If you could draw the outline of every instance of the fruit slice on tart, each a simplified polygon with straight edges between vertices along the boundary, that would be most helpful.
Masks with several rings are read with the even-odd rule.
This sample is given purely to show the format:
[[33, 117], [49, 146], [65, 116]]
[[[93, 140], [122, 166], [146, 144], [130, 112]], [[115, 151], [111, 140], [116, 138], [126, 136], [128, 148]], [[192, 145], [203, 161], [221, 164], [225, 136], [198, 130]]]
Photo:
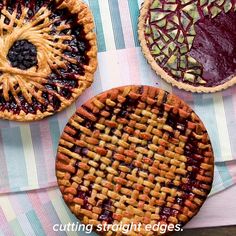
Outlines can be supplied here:
[[70, 105], [93, 81], [93, 75], [96, 69], [97, 63], [97, 52], [96, 37], [93, 31], [94, 27], [93, 17], [87, 5], [80, 1], [76, 0], [28, 0], [24, 1], [18, 0], [5, 0], [0, 2], [0, 113], [0, 117], [6, 119], [23, 121], [30, 120], [37, 120], [53, 114]]
[[139, 38], [141, 43], [142, 51], [153, 69], [164, 79], [171, 84], [183, 89], [194, 92], [215, 92], [229, 87], [236, 83], [236, 2], [232, 0], [179, 0], [146, 0], [142, 7], [139, 22]]

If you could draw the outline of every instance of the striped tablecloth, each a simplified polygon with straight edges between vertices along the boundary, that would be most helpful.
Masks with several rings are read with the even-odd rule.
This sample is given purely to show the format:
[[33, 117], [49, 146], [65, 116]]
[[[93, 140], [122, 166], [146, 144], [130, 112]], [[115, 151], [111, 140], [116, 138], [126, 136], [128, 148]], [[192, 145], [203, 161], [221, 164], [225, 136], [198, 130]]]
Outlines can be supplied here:
[[60, 113], [38, 122], [28, 123], [20, 123], [0, 120], [0, 230], [0, 234], [7, 235], [53, 235], [52, 227], [53, 223], [77, 221], [68, 211], [56, 186], [55, 169], [55, 157], [59, 136], [68, 119], [72, 115], [76, 108], [88, 99], [102, 91], [118, 86], [132, 84], [141, 84], [157, 86], [176, 94], [188, 103], [202, 119], [210, 135], [215, 155], [215, 175], [213, 188], [211, 194], [221, 191], [236, 183], [236, 86], [225, 91], [212, 94], [194, 94], [182, 91], [172, 87], [156, 76], [147, 63], [140, 50], [137, 33], [137, 25], [140, 5], [142, 1], [134, 0], [86, 0], [93, 12], [95, 18], [99, 52], [98, 58], [99, 64], [94, 83], [72, 106]]

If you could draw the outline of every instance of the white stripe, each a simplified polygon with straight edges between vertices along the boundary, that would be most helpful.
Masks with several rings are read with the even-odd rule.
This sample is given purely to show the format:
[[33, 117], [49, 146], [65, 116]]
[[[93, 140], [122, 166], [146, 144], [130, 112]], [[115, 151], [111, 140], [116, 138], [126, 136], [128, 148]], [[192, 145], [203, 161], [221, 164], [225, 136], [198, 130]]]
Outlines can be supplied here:
[[227, 161], [232, 160], [232, 154], [230, 145], [230, 141], [227, 126], [227, 122], [226, 120], [224, 106], [222, 97], [220, 93], [216, 93], [213, 97], [215, 112], [216, 121], [218, 130], [219, 138], [219, 142], [223, 161]]
[[22, 141], [24, 154], [24, 158], [26, 166], [27, 171], [28, 183], [29, 186], [33, 186], [38, 187], [38, 181], [36, 165], [35, 156], [34, 152], [33, 147], [30, 129], [29, 125], [23, 124], [20, 127]]
[[114, 37], [111, 20], [110, 12], [109, 7], [108, 0], [99, 0], [99, 5], [102, 22], [103, 31], [105, 40], [106, 48], [107, 51], [116, 49]]
[[121, 76], [122, 71], [120, 67], [119, 69], [119, 63], [117, 55], [117, 51], [111, 51], [108, 53], [109, 52], [100, 53], [98, 57], [99, 59], [99, 63], [100, 65], [99, 70], [102, 77], [101, 84], [102, 82], [102, 89], [105, 90], [111, 89], [112, 87], [116, 87], [120, 85], [121, 79], [120, 79], [122, 75]]
[[12, 207], [12, 204], [10, 202], [8, 197], [6, 196], [0, 196], [0, 205], [7, 220], [9, 222], [15, 219], [16, 217], [16, 215]]

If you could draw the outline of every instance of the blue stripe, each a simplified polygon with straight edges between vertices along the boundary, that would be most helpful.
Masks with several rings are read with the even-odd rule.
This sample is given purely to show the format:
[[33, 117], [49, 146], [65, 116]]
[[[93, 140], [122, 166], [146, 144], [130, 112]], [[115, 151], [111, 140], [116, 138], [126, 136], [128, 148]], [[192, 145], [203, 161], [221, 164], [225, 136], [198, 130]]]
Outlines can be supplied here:
[[125, 48], [125, 45], [123, 33], [122, 26], [119, 9], [118, 0], [109, 0], [109, 7], [111, 18], [113, 28], [113, 32], [116, 46], [116, 49], [121, 49]]
[[36, 235], [43, 236], [45, 235], [46, 236], [45, 232], [44, 231], [40, 221], [39, 220], [37, 216], [33, 210], [32, 210], [28, 212], [27, 211], [26, 215], [30, 223], [32, 228], [34, 231]]
[[49, 121], [49, 124], [51, 136], [52, 139], [53, 149], [54, 156], [51, 158], [55, 158], [57, 151], [58, 144], [59, 142], [60, 134], [60, 130], [58, 122], [59, 121], [55, 118], [58, 116], [53, 116], [55, 117], [51, 117]]
[[236, 111], [233, 112], [232, 109], [234, 107], [233, 103], [232, 96], [228, 97], [227, 95], [227, 97], [223, 97], [224, 109], [225, 109], [226, 119], [228, 129], [230, 144], [232, 154], [233, 158], [236, 158], [236, 135], [235, 130], [236, 132], [236, 127], [235, 116], [234, 116]]
[[93, 13], [96, 26], [97, 41], [98, 45], [98, 51], [101, 52], [106, 51], [106, 48], [104, 34], [103, 30], [101, 17], [100, 12], [99, 3], [98, 5], [98, 0], [89, 0], [89, 5]]
[[7, 160], [7, 166], [10, 189], [14, 191], [18, 191], [23, 186], [28, 186], [27, 170], [26, 167], [24, 154], [23, 150], [23, 146], [21, 138], [20, 128], [18, 127], [16, 128], [12, 128], [10, 133], [8, 129], [2, 129], [2, 139], [4, 146], [4, 150], [5, 156]]
[[138, 28], [137, 30], [138, 25], [139, 9], [138, 3], [137, 0], [128, 0], [129, 6], [130, 14], [132, 25], [133, 32], [135, 44], [136, 48], [137, 47], [139, 46], [138, 33]]
[[216, 119], [215, 115], [214, 104], [213, 100], [211, 96], [204, 98], [203, 97], [204, 95], [195, 94], [193, 95], [194, 101], [194, 109], [195, 111], [199, 116], [207, 129], [208, 133], [210, 137], [214, 152], [214, 155], [216, 159], [216, 161], [222, 161], [222, 155], [220, 147], [219, 137]]
[[222, 162], [221, 163], [217, 163], [217, 167], [219, 174], [221, 178], [221, 180], [225, 188], [231, 186], [233, 183], [232, 176], [230, 174], [226, 165], [226, 163]]

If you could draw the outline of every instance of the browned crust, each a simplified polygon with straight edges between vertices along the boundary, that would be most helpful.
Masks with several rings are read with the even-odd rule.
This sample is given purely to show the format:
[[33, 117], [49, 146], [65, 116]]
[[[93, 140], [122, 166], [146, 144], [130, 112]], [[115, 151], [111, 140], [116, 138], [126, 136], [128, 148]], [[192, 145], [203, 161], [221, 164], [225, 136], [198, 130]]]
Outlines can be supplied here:
[[[50, 116], [64, 109], [72, 104], [82, 93], [86, 88], [90, 87], [94, 79], [94, 73], [97, 67], [97, 46], [96, 35], [94, 31], [95, 26], [93, 16], [91, 11], [87, 5], [83, 1], [79, 0], [64, 0], [58, 8], [68, 8], [70, 12], [74, 14], [78, 14], [78, 23], [83, 25], [84, 27], [85, 38], [87, 39], [91, 47], [87, 54], [89, 57], [89, 64], [84, 66], [85, 75], [83, 76], [78, 75], [78, 88], [72, 89], [72, 97], [69, 99], [62, 99], [60, 108], [56, 111], [47, 111], [43, 112], [39, 111], [35, 114], [26, 113], [21, 110], [19, 114], [14, 114], [13, 112], [5, 110], [4, 112], [0, 112], [0, 118], [11, 120], [20, 121], [31, 121], [40, 120], [48, 116]], [[60, 2], [60, 0], [55, 0], [56, 2]]]
[[[95, 207], [93, 212], [81, 209], [82, 200], [76, 196], [78, 186], [83, 186], [83, 173], [90, 168], [95, 167], [99, 169], [94, 163], [88, 164], [88, 160], [96, 162], [102, 157], [106, 157], [103, 164], [107, 162], [107, 158], [111, 158], [115, 156], [108, 157], [109, 147], [105, 146], [97, 131], [92, 131], [80, 124], [85, 120], [97, 123], [99, 114], [106, 116], [106, 110], [104, 110], [105, 105], [113, 107], [117, 103], [123, 103], [127, 97], [141, 101], [147, 104], [162, 104], [166, 107], [165, 111], [172, 109], [184, 118], [191, 117], [192, 122], [188, 127], [193, 130], [198, 129], [203, 130], [199, 133], [204, 133], [203, 143], [208, 145], [207, 150], [202, 163], [206, 164], [206, 169], [201, 172], [202, 181], [206, 184], [206, 192], [210, 192], [212, 185], [214, 169], [214, 160], [212, 148], [210, 142], [209, 137], [203, 124], [198, 117], [186, 103], [173, 94], [168, 94], [165, 102], [163, 102], [165, 92], [161, 89], [148, 86], [125, 86], [112, 89], [102, 93], [92, 98], [77, 109], [76, 113], [72, 116], [64, 130], [59, 141], [56, 163], [56, 175], [59, 187], [66, 203], [70, 209], [83, 223], [95, 225], [102, 223], [97, 219], [99, 212], [99, 207]], [[185, 214], [180, 216], [184, 225], [197, 213], [205, 200], [196, 200], [198, 197], [194, 201], [193, 199], [188, 202]], [[82, 154], [79, 154], [70, 150], [73, 145], [90, 149], [89, 159]], [[104, 179], [100, 177], [96, 179], [96, 174], [89, 175], [84, 179], [90, 183], [95, 183], [99, 190], [99, 186]], [[134, 157], [132, 151], [127, 150], [122, 155], [114, 157], [120, 160], [124, 157], [127, 158]], [[92, 195], [90, 202], [93, 203], [95, 197], [102, 194], [106, 197], [108, 182], [101, 194], [99, 191]], [[107, 128], [115, 127], [116, 120], [110, 120], [104, 123]], [[116, 201], [118, 193], [110, 190], [109, 197]], [[79, 139], [72, 137], [77, 133], [76, 129], [80, 130], [82, 137]], [[77, 160], [80, 167], [76, 173], [75, 163]], [[72, 184], [68, 181], [73, 176], [78, 176], [74, 179]], [[122, 178], [118, 178], [120, 183], [127, 180]], [[139, 235], [147, 235], [145, 231], [142, 231]], [[114, 155], [117, 155], [119, 145], [113, 144], [118, 145]], [[123, 235], [121, 234], [110, 234], [108, 233], [104, 235]], [[198, 207], [192, 207], [198, 202]], [[103, 139], [108, 139], [109, 134]], [[132, 235], [138, 235], [134, 231]], [[148, 134], [142, 138], [147, 138]], [[119, 220], [115, 222], [119, 224]], [[131, 213], [134, 210], [130, 209]], [[125, 122], [123, 119], [121, 122]], [[154, 167], [153, 171], [156, 171]]]
[[236, 76], [235, 76], [223, 84], [212, 87], [196, 86], [195, 86], [181, 82], [176, 80], [172, 77], [164, 70], [159, 66], [151, 54], [151, 53], [147, 45], [144, 32], [145, 32], [144, 28], [147, 14], [149, 10], [151, 4], [153, 0], [145, 0], [141, 8], [140, 13], [138, 25], [138, 34], [141, 47], [142, 51], [148, 62], [156, 73], [158, 75], [163, 79], [174, 86], [178, 87], [180, 89], [185, 89], [183, 90], [199, 93], [211, 93], [219, 91], [226, 89], [231, 86], [233, 86], [236, 82]]

